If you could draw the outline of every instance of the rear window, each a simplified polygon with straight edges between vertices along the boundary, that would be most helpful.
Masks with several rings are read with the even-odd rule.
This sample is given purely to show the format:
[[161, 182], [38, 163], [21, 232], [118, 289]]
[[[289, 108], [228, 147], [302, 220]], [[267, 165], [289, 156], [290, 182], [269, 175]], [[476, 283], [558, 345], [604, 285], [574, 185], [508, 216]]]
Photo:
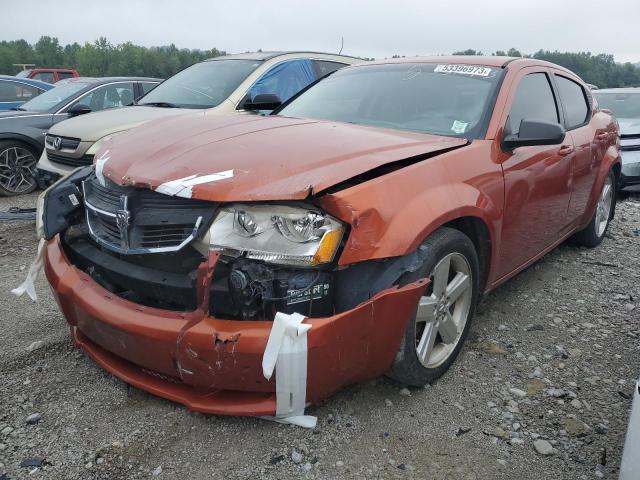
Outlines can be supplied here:
[[566, 115], [565, 123], [567, 129], [575, 128], [585, 123], [589, 110], [588, 105], [583, 88], [577, 83], [563, 76], [556, 75], [556, 79], [559, 91], [564, 107]]

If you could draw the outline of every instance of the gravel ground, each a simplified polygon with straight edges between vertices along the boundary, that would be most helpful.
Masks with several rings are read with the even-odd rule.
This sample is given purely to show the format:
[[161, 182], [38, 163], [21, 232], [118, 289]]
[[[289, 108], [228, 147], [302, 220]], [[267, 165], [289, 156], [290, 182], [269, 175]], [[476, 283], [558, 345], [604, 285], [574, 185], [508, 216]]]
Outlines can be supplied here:
[[[37, 282], [41, 296], [38, 304], [8, 294], [23, 278], [35, 251], [35, 236], [32, 222], [0, 222], [0, 322], [0, 479], [34, 478], [59, 479], [214, 478], [298, 478], [563, 479], [617, 478], [634, 382], [640, 371], [639, 341], [640, 286], [640, 196], [620, 202], [617, 216], [603, 245], [591, 251], [565, 244], [482, 300], [469, 340], [455, 365], [440, 381], [424, 389], [407, 389], [384, 378], [349, 387], [307, 412], [318, 416], [318, 427], [311, 431], [255, 419], [208, 416], [191, 413], [183, 407], [133, 389], [101, 370], [71, 345], [69, 333], [43, 278]], [[0, 212], [13, 205], [33, 206], [36, 194], [16, 199], [0, 198]]]

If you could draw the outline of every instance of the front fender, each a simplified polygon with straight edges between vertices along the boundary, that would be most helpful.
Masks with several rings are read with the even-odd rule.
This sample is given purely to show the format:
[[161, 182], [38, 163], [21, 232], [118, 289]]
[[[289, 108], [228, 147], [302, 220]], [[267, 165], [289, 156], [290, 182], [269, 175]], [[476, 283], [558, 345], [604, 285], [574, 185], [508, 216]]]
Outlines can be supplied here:
[[[503, 192], [501, 172], [494, 183], [496, 195], [490, 195], [469, 184], [461, 183], [437, 185], [411, 194], [416, 177], [407, 176], [404, 190], [394, 188], [393, 182], [380, 182], [376, 185], [363, 184], [343, 192], [327, 195], [320, 200], [321, 206], [331, 214], [351, 225], [351, 231], [339, 259], [339, 266], [367, 260], [400, 256], [414, 251], [431, 233], [444, 224], [463, 217], [476, 217], [486, 225], [491, 241], [491, 259], [496, 258], [495, 251], [500, 239]], [[361, 191], [349, 192], [357, 189]]]

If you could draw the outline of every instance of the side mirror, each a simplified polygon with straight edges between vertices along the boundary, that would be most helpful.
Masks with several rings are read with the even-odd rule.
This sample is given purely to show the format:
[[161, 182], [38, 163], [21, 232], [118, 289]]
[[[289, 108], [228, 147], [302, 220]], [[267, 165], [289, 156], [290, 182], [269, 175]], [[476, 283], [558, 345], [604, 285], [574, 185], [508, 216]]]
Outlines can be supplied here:
[[503, 146], [506, 150], [512, 150], [516, 148], [524, 146], [547, 145], [552, 145], [561, 144], [565, 137], [565, 130], [563, 126], [557, 123], [551, 122], [523, 119], [521, 122], [518, 134], [512, 134], [506, 131], [502, 142]]
[[91, 108], [85, 105], [78, 103], [73, 106], [67, 111], [70, 117], [78, 116], [92, 112]]
[[274, 110], [279, 107], [282, 103], [281, 99], [277, 95], [273, 94], [258, 94], [252, 99], [254, 100], [249, 99], [244, 103], [242, 109], [252, 111], [261, 110]]

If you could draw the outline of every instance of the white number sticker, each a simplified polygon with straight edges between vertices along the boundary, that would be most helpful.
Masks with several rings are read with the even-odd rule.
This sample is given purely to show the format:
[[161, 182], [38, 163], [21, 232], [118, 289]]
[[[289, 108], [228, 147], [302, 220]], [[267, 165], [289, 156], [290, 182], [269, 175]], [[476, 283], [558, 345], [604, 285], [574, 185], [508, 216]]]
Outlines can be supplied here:
[[441, 64], [434, 67], [434, 72], [439, 73], [452, 73], [468, 75], [487, 77], [492, 73], [492, 69], [485, 67], [470, 65], [444, 64]]

